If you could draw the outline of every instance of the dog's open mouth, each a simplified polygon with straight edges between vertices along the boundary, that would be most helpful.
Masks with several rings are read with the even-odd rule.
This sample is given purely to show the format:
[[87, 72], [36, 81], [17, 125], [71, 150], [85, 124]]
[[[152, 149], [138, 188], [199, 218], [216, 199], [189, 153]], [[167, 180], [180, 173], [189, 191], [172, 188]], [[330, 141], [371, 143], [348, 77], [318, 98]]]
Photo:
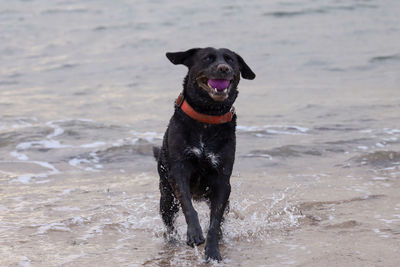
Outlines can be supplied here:
[[212, 99], [216, 101], [224, 101], [228, 96], [230, 90], [231, 80], [225, 79], [209, 79], [208, 77], [202, 76], [196, 79], [199, 86], [200, 87], [207, 92]]

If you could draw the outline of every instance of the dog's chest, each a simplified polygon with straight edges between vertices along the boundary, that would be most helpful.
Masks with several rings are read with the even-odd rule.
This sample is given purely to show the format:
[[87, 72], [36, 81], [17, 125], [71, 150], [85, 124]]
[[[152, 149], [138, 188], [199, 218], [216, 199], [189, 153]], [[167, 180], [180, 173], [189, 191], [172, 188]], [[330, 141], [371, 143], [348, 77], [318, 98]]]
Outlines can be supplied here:
[[202, 136], [200, 135], [199, 139], [195, 141], [185, 149], [185, 154], [191, 158], [195, 158], [204, 162], [204, 161], [210, 164], [212, 167], [216, 168], [220, 165], [221, 161], [221, 159], [219, 153], [213, 149], [213, 143], [209, 141], [204, 140]]

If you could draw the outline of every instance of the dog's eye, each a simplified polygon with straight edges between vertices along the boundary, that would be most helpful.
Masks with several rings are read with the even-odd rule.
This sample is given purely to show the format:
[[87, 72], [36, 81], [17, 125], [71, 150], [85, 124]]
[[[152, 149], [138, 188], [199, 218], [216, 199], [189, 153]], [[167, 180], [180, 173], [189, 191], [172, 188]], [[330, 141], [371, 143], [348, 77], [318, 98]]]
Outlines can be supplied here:
[[228, 55], [224, 55], [224, 58], [227, 63], [233, 63], [234, 59], [233, 61], [233, 58]]
[[204, 57], [203, 60], [205, 62], [211, 62], [215, 60], [215, 56], [213, 55], [208, 55]]

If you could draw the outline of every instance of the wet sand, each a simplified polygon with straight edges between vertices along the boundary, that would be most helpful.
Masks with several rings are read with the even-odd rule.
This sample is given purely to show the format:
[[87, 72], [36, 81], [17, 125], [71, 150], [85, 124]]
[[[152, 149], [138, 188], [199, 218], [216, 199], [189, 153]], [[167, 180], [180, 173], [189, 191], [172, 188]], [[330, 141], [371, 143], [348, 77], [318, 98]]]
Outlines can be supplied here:
[[[206, 4], [193, 1], [160, 3], [156, 2], [57, 2], [40, 0], [0, 3], [0, 223], [0, 266], [338, 266], [398, 266], [400, 250], [400, 106], [398, 1], [393, 1], [274, 1], [264, 4], [254, 1], [233, 4], [228, 1]], [[181, 212], [177, 221], [180, 242], [168, 245], [163, 238], [164, 229], [158, 211], [159, 196], [156, 166], [150, 149], [159, 144], [173, 110], [173, 101], [180, 91], [185, 68], [171, 65], [165, 57], [164, 52], [209, 45], [230, 48], [241, 54], [258, 76], [254, 81], [241, 80], [236, 108], [238, 114], [237, 151], [232, 182], [231, 207], [223, 227], [224, 238], [221, 247], [223, 262], [206, 264], [204, 260], [204, 246], [193, 249], [185, 244], [186, 225]], [[205, 203], [195, 203], [203, 230], [207, 230], [209, 211]], [[211, 10], [220, 10], [218, 17]]]

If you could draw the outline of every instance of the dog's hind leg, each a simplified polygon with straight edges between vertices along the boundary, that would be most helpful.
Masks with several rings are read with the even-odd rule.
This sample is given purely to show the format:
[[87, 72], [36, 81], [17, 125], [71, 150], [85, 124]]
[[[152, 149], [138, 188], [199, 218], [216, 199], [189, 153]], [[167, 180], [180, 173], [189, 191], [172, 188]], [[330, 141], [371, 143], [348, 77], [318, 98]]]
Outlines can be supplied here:
[[174, 223], [179, 209], [179, 204], [177, 200], [174, 195], [171, 187], [166, 179], [161, 178], [160, 183], [160, 191], [161, 195], [160, 200], [160, 211], [162, 219], [167, 229], [165, 237], [170, 241], [174, 241], [176, 232], [174, 227]]
[[[158, 160], [158, 171], [160, 178], [159, 186], [160, 192], [160, 213], [167, 230], [164, 236], [167, 240], [171, 241], [175, 241], [176, 237], [176, 232], [174, 227], [174, 223], [179, 209], [179, 203], [175, 197], [173, 190], [171, 186], [168, 181], [168, 168], [162, 160]], [[155, 158], [159, 158], [161, 151], [158, 147], [153, 147]]]

